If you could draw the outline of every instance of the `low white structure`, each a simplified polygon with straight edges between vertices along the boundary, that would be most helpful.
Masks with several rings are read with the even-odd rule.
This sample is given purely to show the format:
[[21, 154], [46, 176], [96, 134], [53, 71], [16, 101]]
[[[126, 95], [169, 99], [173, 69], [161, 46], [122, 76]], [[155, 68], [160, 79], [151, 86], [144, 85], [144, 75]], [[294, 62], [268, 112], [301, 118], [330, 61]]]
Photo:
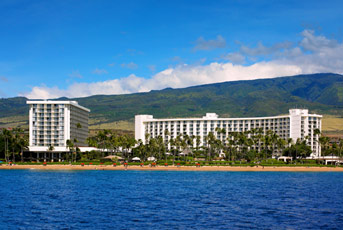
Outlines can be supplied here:
[[35, 152], [48, 152], [48, 148], [52, 145], [54, 149], [53, 152], [65, 152], [69, 151], [66, 144], [66, 140], [72, 140], [77, 139], [77, 145], [81, 149], [85, 150], [87, 145], [86, 140], [88, 136], [88, 118], [90, 110], [81, 106], [75, 101], [64, 101], [37, 100], [33, 101], [27, 101], [30, 107], [29, 112], [29, 150]]
[[[318, 128], [321, 132], [321, 122], [322, 116], [315, 114], [309, 114], [307, 109], [290, 109], [288, 115], [264, 117], [238, 118], [219, 118], [217, 114], [213, 113], [207, 113], [203, 118], [178, 118], [156, 119], [151, 115], [135, 115], [135, 139], [137, 140], [141, 139], [145, 144], [146, 135], [153, 137], [162, 136], [166, 142], [169, 138], [175, 138], [180, 134], [191, 136], [199, 136], [201, 141], [200, 146], [205, 143], [205, 138], [211, 131], [215, 134], [217, 138], [223, 141], [227, 138], [229, 133], [234, 132], [242, 132], [254, 129], [262, 129], [265, 134], [268, 130], [272, 130], [274, 132], [280, 137], [286, 140], [291, 137], [295, 143], [298, 138], [304, 140], [308, 135], [308, 145], [310, 145], [312, 150], [312, 157], [319, 157], [320, 155], [319, 136], [314, 134], [314, 130]], [[226, 133], [216, 133], [216, 128], [225, 129]]]

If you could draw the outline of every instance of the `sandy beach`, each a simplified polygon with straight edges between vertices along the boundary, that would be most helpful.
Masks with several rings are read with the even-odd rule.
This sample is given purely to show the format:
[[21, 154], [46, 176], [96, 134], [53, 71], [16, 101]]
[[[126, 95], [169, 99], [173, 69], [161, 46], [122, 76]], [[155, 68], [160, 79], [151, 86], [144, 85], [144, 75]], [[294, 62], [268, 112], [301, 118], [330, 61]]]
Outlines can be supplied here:
[[21, 169], [32, 170], [135, 170], [158, 171], [247, 171], [260, 172], [264, 171], [287, 172], [343, 172], [343, 167], [303, 167], [299, 166], [293, 167], [264, 167], [260, 166], [258, 167], [234, 166], [236, 167], [228, 166], [204, 166], [200, 167], [190, 166], [179, 166], [181, 167], [173, 166], [158, 166], [154, 167], [144, 166], [143, 167], [137, 166], [129, 166], [126, 168], [123, 166], [118, 166], [114, 167], [111, 165], [87, 165], [83, 166], [79, 165], [49, 165], [45, 166], [41, 165], [1, 165], [0, 169], [9, 170]]

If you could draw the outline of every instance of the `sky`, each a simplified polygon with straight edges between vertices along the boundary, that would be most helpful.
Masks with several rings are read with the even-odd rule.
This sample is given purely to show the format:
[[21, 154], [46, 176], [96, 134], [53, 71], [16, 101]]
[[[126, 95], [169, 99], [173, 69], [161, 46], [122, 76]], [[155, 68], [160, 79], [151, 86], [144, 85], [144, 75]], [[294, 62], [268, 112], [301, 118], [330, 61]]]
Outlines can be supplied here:
[[23, 96], [33, 99], [43, 99], [63, 97], [82, 97], [101, 94], [126, 94], [168, 88], [180, 88], [197, 85], [228, 81], [256, 79], [324, 72], [329, 72], [343, 74], [343, 1], [321, 0], [286, 0], [228, 0], [222, 1], [182, 0], [163, 1], [135, 0], [118, 1], [112, 0], [72, 0], [68, 1], [60, 0], [0, 0], [0, 98]]

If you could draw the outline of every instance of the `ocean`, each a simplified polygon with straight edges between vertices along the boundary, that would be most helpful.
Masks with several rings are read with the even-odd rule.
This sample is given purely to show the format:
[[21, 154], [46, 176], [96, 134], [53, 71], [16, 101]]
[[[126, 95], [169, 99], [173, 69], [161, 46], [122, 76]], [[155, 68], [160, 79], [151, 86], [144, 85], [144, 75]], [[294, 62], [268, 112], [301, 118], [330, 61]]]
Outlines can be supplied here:
[[164, 171], [49, 171], [27, 170], [0, 170], [1, 185], [0, 190], [0, 229], [343, 229], [343, 173], [335, 172], [305, 172], [200, 172]]

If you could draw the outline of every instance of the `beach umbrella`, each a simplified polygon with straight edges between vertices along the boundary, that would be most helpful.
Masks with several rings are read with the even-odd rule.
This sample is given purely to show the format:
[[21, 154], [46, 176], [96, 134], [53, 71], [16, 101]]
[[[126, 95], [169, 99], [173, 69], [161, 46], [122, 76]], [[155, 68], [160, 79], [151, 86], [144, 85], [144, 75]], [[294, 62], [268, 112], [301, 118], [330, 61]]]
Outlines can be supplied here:
[[104, 159], [111, 159], [116, 158], [117, 160], [121, 160], [124, 158], [116, 155], [110, 155], [103, 158]]
[[140, 161], [142, 160], [138, 157], [134, 157], [133, 159], [132, 157], [132, 161]]
[[148, 156], [147, 161], [155, 161], [157, 159], [154, 157], [149, 157]]

